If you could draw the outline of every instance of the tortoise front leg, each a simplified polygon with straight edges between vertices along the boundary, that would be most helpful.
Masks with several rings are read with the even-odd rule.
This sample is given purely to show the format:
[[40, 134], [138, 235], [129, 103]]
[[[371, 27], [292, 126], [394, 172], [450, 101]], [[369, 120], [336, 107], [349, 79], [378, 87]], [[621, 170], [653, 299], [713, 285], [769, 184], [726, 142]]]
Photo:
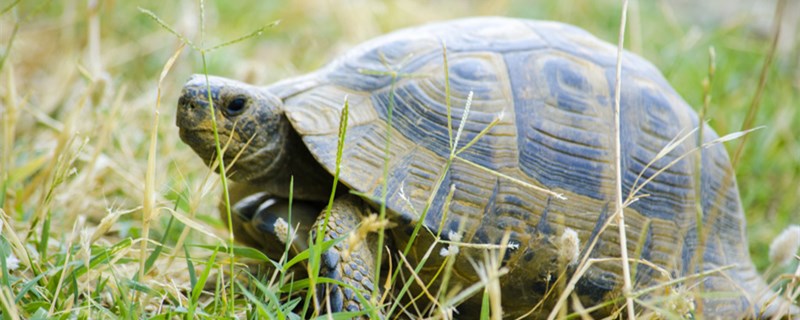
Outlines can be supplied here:
[[[366, 310], [365, 306], [353, 289], [362, 294], [365, 300], [370, 300], [374, 287], [373, 279], [375, 274], [375, 258], [376, 242], [373, 234], [365, 239], [359, 239], [360, 243], [351, 244], [349, 239], [344, 239], [321, 254], [321, 263], [320, 276], [336, 280], [348, 285], [344, 287], [333, 284], [321, 284], [317, 287], [321, 310], [334, 312]], [[325, 241], [351, 235], [357, 229], [363, 218], [369, 215], [370, 211], [366, 204], [360, 199], [350, 194], [337, 199], [332, 207], [330, 216], [324, 236]], [[315, 238], [315, 231], [318, 225], [325, 222], [325, 209], [320, 215], [312, 231], [312, 242]]]
[[[289, 209], [289, 200], [273, 196], [254, 187], [242, 184], [233, 184], [231, 191], [231, 215], [234, 235], [237, 241], [262, 250], [269, 257], [274, 260], [280, 260], [286, 250], [286, 242], [291, 236], [290, 257], [308, 248], [305, 237], [291, 235], [302, 234], [308, 234], [317, 217], [322, 204], [316, 202], [296, 200]], [[223, 221], [227, 221], [227, 216], [225, 212], [224, 203], [220, 203], [220, 210]]]

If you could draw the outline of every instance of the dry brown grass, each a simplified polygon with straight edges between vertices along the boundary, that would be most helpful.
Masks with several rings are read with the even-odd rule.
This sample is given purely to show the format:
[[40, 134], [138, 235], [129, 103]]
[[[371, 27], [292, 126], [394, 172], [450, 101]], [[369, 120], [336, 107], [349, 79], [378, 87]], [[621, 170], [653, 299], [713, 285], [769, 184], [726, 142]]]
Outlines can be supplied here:
[[[0, 161], [0, 208], [2, 212], [2, 251], [19, 259], [19, 266], [0, 281], [0, 302], [4, 316], [11, 319], [37, 317], [169, 317], [194, 312], [198, 317], [254, 315], [249, 298], [230, 298], [230, 282], [221, 276], [230, 264], [225, 255], [214, 250], [185, 244], [223, 245], [228, 233], [217, 217], [216, 204], [220, 188], [215, 177], [180, 140], [173, 125], [175, 101], [185, 78], [201, 70], [200, 56], [187, 49], [180, 53], [181, 42], [127, 2], [59, 1], [11, 2], [0, 5], [0, 114], [3, 134]], [[691, 28], [692, 20], [678, 7], [662, 1], [657, 5], [633, 2], [630, 47], [654, 61], [691, 104], [703, 105], [703, 89], [715, 96], [706, 114], [720, 133], [739, 131], [744, 121], [767, 127], [752, 136], [741, 157], [737, 175], [749, 219], [751, 247], [759, 267], [771, 265], [764, 252], [769, 243], [789, 222], [800, 222], [800, 112], [800, 72], [797, 35], [779, 45], [760, 97], [761, 109], [751, 117], [745, 116], [753, 98], [769, 35], [761, 37], [747, 19], [720, 18], [722, 22]], [[280, 18], [280, 27], [266, 30], [263, 36], [222, 48], [209, 55], [209, 73], [264, 84], [315, 69], [357, 43], [390, 30], [425, 22], [470, 15], [510, 15], [566, 21], [613, 40], [619, 25], [619, 5], [613, 1], [536, 4], [508, 1], [396, 1], [376, 2], [315, 0], [280, 3], [257, 2], [239, 6], [211, 1], [206, 8], [206, 44], [223, 43]], [[411, 315], [419, 315], [427, 299], [442, 308], [434, 317], [445, 317], [467, 292], [497, 292], [497, 278], [504, 273], [491, 254], [476, 266], [485, 282], [461, 292], [431, 292], [416, 305], [396, 307]], [[146, 1], [137, 5], [150, 9], [193, 42], [200, 38], [199, 9], [196, 2]], [[770, 266], [778, 279], [790, 284], [786, 296], [798, 301], [800, 270], [796, 261], [791, 266]], [[700, 84], [706, 74], [709, 44], [717, 48], [717, 72], [709, 90]], [[489, 294], [486, 301], [499, 311], [497, 295]], [[265, 285], [276, 291], [278, 281], [274, 278]], [[210, 286], [191, 286], [206, 277]], [[395, 268], [407, 270], [414, 267], [401, 262]], [[251, 286], [246, 288], [256, 293], [270, 291]], [[415, 274], [403, 273], [409, 282]], [[178, 52], [174, 65], [169, 60]], [[9, 270], [9, 258], [2, 269]]]

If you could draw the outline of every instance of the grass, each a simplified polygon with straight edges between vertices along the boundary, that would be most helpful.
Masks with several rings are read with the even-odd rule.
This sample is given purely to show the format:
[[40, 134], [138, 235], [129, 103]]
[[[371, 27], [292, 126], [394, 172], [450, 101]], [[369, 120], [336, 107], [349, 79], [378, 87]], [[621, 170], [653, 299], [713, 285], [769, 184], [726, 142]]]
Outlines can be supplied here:
[[[174, 105], [185, 78], [201, 70], [253, 83], [265, 84], [316, 69], [356, 43], [397, 28], [435, 20], [475, 15], [508, 15], [573, 23], [613, 43], [619, 31], [621, 4], [615, 1], [580, 1], [534, 4], [525, 2], [419, 1], [393, 1], [364, 3], [320, 1], [296, 2], [255, 2], [236, 8], [221, 1], [206, 3], [205, 36], [200, 36], [199, 6], [194, 2], [100, 2], [93, 9], [78, 1], [10, 2], [0, 4], [0, 114], [3, 134], [0, 161], [0, 203], [3, 224], [0, 253], [13, 255], [20, 261], [17, 269], [1, 258], [0, 302], [3, 318], [90, 317], [94, 318], [185, 317], [295, 317], [294, 306], [305, 304], [287, 292], [314, 286], [281, 274], [258, 281], [230, 281], [221, 275], [232, 273], [245, 280], [254, 277], [242, 264], [232, 265], [231, 255], [264, 261], [257, 252], [241, 248], [225, 253], [227, 231], [216, 212], [220, 186], [218, 180], [180, 140], [173, 125]], [[691, 19], [691, 11], [660, 2], [634, 2], [625, 43], [659, 67], [676, 90], [696, 109], [706, 106], [705, 117], [720, 135], [740, 131], [753, 102], [770, 37], [745, 18], [719, 16], [717, 21]], [[760, 271], [772, 267], [767, 255], [769, 244], [787, 225], [800, 221], [800, 96], [800, 44], [797, 33], [777, 53], [768, 74], [753, 125], [766, 127], [751, 134], [737, 166], [737, 178], [747, 216], [750, 251]], [[213, 48], [206, 61], [198, 53], [179, 49], [182, 42], [136, 8], [148, 8], [192, 42], [229, 44]], [[702, 80], [708, 76], [709, 46], [716, 51], [714, 79], [705, 87]], [[440, 293], [441, 301], [456, 301], [462, 297]], [[258, 29], [275, 19], [282, 21], [276, 28]], [[739, 143], [726, 143], [732, 155]], [[238, 38], [256, 30], [261, 36]], [[797, 262], [781, 271], [794, 272]]]

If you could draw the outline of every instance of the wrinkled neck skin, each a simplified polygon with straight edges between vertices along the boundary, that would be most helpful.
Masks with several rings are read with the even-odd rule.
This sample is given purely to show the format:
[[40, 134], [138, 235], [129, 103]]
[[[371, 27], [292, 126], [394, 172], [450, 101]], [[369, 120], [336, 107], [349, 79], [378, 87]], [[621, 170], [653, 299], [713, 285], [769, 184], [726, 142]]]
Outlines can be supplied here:
[[[277, 172], [272, 172], [268, 176], [248, 182], [260, 189], [278, 197], [289, 198], [291, 177], [294, 176], [294, 186], [292, 196], [296, 199], [312, 201], [328, 201], [333, 183], [333, 176], [321, 166], [307, 148], [299, 135], [292, 127], [284, 114], [281, 123], [285, 128], [281, 135], [285, 147], [280, 149], [285, 151], [276, 162], [281, 165], [276, 166]], [[280, 81], [263, 89], [282, 102], [299, 93], [304, 92], [320, 85], [319, 79], [324, 78], [315, 73], [305, 75]], [[340, 185], [337, 189], [339, 193], [346, 192], [346, 188]]]
[[231, 177], [237, 182], [250, 184], [256, 189], [266, 192], [276, 197], [289, 198], [291, 180], [294, 176], [294, 185], [292, 195], [294, 199], [313, 201], [328, 201], [333, 183], [333, 178], [314, 158], [307, 149], [300, 136], [294, 131], [286, 119], [287, 130], [284, 141], [284, 148], [279, 148], [280, 152], [275, 155], [275, 160], [272, 165], [264, 169], [264, 175], [259, 177], [253, 177], [245, 181], [237, 181], [235, 174]]

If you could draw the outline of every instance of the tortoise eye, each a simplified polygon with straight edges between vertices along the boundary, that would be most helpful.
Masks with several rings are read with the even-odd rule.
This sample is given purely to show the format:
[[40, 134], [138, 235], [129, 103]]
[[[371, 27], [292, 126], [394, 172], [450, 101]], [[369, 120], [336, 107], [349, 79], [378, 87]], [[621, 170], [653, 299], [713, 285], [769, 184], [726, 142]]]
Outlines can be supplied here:
[[235, 98], [228, 102], [228, 103], [226, 107], [226, 110], [229, 115], [237, 115], [243, 112], [246, 106], [246, 102], [247, 102], [245, 98]]

